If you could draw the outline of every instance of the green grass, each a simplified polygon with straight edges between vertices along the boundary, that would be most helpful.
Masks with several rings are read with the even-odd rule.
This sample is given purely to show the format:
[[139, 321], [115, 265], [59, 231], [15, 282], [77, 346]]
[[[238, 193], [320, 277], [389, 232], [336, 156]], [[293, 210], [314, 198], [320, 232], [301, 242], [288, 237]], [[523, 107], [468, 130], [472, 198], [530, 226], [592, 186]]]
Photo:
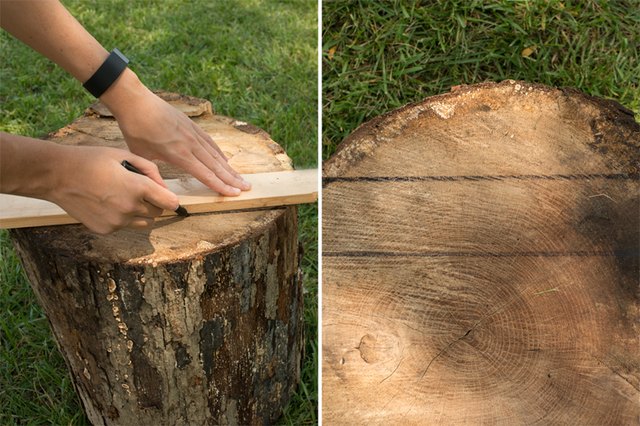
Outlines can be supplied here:
[[[201, 1], [193, 2], [173, 0], [126, 1], [63, 1], [70, 10], [108, 50], [116, 46], [132, 60], [132, 67], [149, 88], [179, 92], [211, 100], [216, 111], [263, 128], [286, 149], [297, 167], [315, 167], [317, 163], [317, 7], [314, 1]], [[83, 424], [87, 422], [69, 379], [64, 362], [55, 345], [48, 324], [31, 291], [5, 232], [0, 233], [0, 424]], [[0, 130], [30, 136], [40, 136], [64, 126], [80, 115], [93, 100], [78, 83], [60, 69], [2, 31], [0, 37]], [[305, 296], [306, 350], [302, 383], [281, 420], [283, 424], [317, 424], [317, 205], [300, 207], [300, 236], [305, 252], [303, 263]]]
[[[589, 94], [617, 100], [640, 116], [640, 0], [601, 1], [589, 0], [516, 1], [512, 0], [480, 1], [475, 0], [407, 1], [327, 1], [323, 3], [323, 158], [328, 158], [335, 150], [336, 146], [360, 124], [380, 114], [429, 96], [449, 91], [451, 86], [509, 79], [530, 81], [555, 86], [575, 87]], [[526, 48], [534, 49], [529, 56], [522, 56]]]

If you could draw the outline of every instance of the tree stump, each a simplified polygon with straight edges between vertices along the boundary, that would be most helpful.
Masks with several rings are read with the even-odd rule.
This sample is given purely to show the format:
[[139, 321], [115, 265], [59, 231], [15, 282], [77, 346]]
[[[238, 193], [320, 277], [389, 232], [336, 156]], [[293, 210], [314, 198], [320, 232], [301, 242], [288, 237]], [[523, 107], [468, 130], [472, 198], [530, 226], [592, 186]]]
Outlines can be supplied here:
[[[288, 207], [253, 211], [195, 215], [184, 219], [175, 217], [158, 220], [152, 230], [122, 230], [108, 236], [94, 235], [81, 225], [73, 225], [15, 230], [10, 233], [34, 290], [45, 311], [90, 421], [96, 425], [148, 425], [267, 424], [279, 417], [299, 380], [302, 347], [302, 285], [298, 270], [297, 208]], [[161, 96], [192, 117], [218, 143], [235, 169], [244, 174], [292, 169], [290, 158], [265, 132], [249, 124], [213, 114], [209, 101], [164, 92]], [[87, 110], [84, 116], [49, 137], [60, 144], [126, 147], [116, 123], [105, 108], [98, 104]], [[159, 165], [164, 178], [180, 178], [181, 172], [163, 164]]]
[[640, 222], [640, 129], [631, 112], [616, 103], [565, 90], [520, 82], [511, 81], [453, 88], [452, 92], [404, 107], [366, 123], [349, 136], [323, 168], [323, 418], [326, 425], [369, 424], [576, 424], [605, 425], [637, 424], [640, 414]]

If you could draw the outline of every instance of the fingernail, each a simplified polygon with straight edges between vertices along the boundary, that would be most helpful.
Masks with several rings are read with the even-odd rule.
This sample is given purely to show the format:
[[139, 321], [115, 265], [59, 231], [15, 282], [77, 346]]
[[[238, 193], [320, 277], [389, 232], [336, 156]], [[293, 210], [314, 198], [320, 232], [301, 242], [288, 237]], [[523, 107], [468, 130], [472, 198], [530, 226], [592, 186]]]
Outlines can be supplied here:
[[233, 187], [232, 190], [233, 193], [237, 195], [241, 193], [241, 189]]

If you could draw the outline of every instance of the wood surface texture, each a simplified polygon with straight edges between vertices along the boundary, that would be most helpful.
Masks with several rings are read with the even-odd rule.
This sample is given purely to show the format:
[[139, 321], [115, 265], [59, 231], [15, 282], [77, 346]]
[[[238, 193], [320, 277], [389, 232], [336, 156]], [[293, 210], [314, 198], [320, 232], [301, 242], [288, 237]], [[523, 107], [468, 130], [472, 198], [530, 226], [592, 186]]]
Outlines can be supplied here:
[[[179, 196], [180, 204], [192, 214], [291, 205], [317, 201], [317, 170], [308, 170], [245, 174], [243, 178], [252, 183], [252, 190], [242, 192], [238, 197], [225, 197], [209, 189], [194, 178], [166, 180], [166, 183], [170, 190]], [[79, 222], [55, 204], [42, 200], [4, 194], [0, 194], [0, 229], [32, 227], [78, 223]], [[174, 212], [164, 211], [162, 216], [175, 216]]]
[[[185, 218], [169, 217], [159, 219], [150, 230], [124, 229], [107, 236], [94, 235], [81, 225], [47, 226], [9, 231], [36, 295], [44, 309], [90, 421], [97, 425], [205, 425], [216, 424], [241, 425], [271, 424], [280, 416], [299, 380], [303, 344], [302, 303], [302, 284], [300, 272], [296, 206], [247, 211], [200, 214]], [[249, 124], [213, 114], [209, 101], [164, 93], [181, 110], [193, 109], [192, 119], [214, 138], [238, 171], [245, 174], [278, 172], [296, 175], [286, 154], [265, 132]], [[61, 144], [126, 147], [114, 118], [97, 113], [101, 108], [95, 105], [80, 118], [49, 137]], [[183, 178], [182, 172], [164, 164], [158, 164], [164, 178]], [[190, 190], [191, 196], [198, 196], [198, 190]]]
[[631, 425], [640, 421], [640, 128], [629, 111], [614, 102], [590, 97], [580, 93], [521, 82], [506, 82], [457, 87], [450, 93], [425, 99], [377, 118], [358, 128], [323, 167], [323, 425], [532, 424]]

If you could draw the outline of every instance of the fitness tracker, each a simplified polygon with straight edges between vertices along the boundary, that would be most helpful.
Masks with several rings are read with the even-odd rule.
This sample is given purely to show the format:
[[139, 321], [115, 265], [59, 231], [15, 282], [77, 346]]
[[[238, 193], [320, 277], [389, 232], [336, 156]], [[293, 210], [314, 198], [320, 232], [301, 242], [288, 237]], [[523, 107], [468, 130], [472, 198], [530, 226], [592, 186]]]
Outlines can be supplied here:
[[113, 84], [126, 68], [129, 62], [128, 58], [123, 55], [116, 47], [105, 61], [97, 70], [83, 85], [84, 88], [97, 98], [98, 98]]

